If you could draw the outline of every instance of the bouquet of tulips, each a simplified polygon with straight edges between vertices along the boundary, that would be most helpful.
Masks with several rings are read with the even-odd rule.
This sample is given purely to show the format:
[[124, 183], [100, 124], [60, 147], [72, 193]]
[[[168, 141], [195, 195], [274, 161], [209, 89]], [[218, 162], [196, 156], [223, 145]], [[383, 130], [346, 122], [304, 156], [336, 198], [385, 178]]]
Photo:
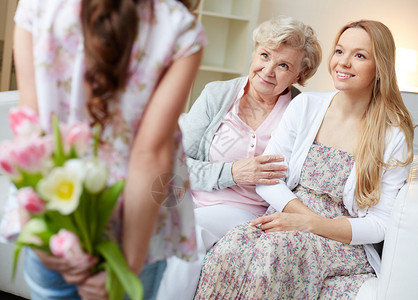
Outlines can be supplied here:
[[[16, 198], [21, 206], [25, 208], [30, 215], [30, 219], [23, 227], [16, 241], [12, 278], [14, 278], [18, 257], [22, 247], [28, 246], [48, 252], [56, 256], [70, 259], [74, 264], [83, 263], [90, 254], [98, 257], [101, 261], [92, 271], [106, 270], [108, 275], [106, 285], [110, 299], [122, 299], [125, 291], [133, 299], [142, 299], [143, 292], [141, 283], [135, 274], [130, 271], [122, 254], [116, 244], [105, 238], [104, 232], [115, 205], [124, 187], [124, 181], [119, 181], [108, 187], [108, 172], [106, 164], [97, 157], [100, 128], [95, 127], [92, 133], [88, 124], [80, 122], [69, 125], [59, 124], [57, 116], [52, 117], [52, 134], [47, 134], [42, 131], [36, 113], [27, 107], [11, 109], [9, 116], [10, 124], [14, 137], [13, 141], [4, 141], [0, 146], [0, 168], [11, 180], [18, 190]], [[85, 158], [89, 146], [94, 148], [92, 157]]]

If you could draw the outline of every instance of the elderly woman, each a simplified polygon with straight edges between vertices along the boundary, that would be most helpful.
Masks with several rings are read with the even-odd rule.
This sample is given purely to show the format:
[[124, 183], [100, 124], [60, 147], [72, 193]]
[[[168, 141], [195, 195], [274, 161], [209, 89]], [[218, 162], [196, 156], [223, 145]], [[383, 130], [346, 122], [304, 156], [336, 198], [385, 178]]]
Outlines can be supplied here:
[[[291, 99], [300, 92], [291, 85], [297, 83], [302, 85], [316, 72], [321, 60], [321, 49], [316, 36], [312, 28], [290, 17], [278, 17], [261, 24], [253, 33], [255, 48], [248, 76], [222, 82], [212, 82], [207, 85], [189, 112], [180, 120], [194, 200], [196, 205], [197, 240], [200, 256], [195, 264], [185, 263], [178, 259], [169, 259], [167, 269], [164, 275], [159, 295], [160, 299], [178, 298], [181, 294], [183, 299], [189, 299], [193, 297], [200, 273], [201, 263], [206, 252], [215, 243], [230, 229], [264, 214], [269, 204], [255, 193], [255, 184], [276, 184], [279, 178], [284, 177], [285, 167], [269, 163], [283, 160], [279, 155], [261, 156], [269, 140], [272, 131], [278, 124]], [[170, 278], [177, 279], [170, 282]]]

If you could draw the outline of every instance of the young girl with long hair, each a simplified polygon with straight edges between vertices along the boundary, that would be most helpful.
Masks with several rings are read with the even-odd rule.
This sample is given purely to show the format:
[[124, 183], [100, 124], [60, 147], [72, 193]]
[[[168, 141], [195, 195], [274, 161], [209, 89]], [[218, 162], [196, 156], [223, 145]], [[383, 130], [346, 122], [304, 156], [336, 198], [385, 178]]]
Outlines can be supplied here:
[[[49, 131], [51, 114], [57, 114], [61, 122], [70, 123], [75, 120], [88, 120], [93, 125], [97, 123], [102, 125], [101, 142], [98, 156], [109, 164], [111, 181], [126, 178], [122, 204], [115, 212], [111, 224], [116, 236], [120, 241], [129, 267], [137, 274], [141, 273], [146, 292], [145, 298], [151, 298], [158, 288], [160, 278], [165, 266], [165, 258], [176, 255], [186, 259], [194, 256], [195, 238], [191, 198], [187, 190], [187, 171], [182, 159], [181, 139], [178, 131], [177, 120], [185, 105], [191, 85], [197, 72], [206, 38], [202, 27], [188, 9], [188, 1], [162, 0], [46, 0], [20, 0], [15, 18], [16, 23], [14, 52], [20, 96], [19, 105], [30, 106], [38, 112], [43, 128]], [[25, 277], [31, 289], [31, 299], [106, 299], [105, 271], [91, 276], [88, 269], [98, 261], [94, 258], [84, 265], [75, 267], [68, 261], [28, 249], [25, 264]], [[152, 193], [152, 185], [161, 175], [176, 173], [175, 185], [184, 186], [186, 191], [182, 201], [176, 206], [160, 204], [175, 197], [173, 191], [164, 187], [157, 193]]]

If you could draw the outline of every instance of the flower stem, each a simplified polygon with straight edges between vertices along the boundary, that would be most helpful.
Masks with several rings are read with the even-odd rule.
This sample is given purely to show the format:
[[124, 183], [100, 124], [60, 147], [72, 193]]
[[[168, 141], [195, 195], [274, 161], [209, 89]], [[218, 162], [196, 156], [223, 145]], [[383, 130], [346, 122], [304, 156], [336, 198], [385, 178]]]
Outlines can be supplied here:
[[52, 127], [54, 140], [55, 148], [54, 154], [55, 165], [57, 166], [61, 166], [64, 164], [65, 160], [64, 150], [63, 148], [60, 131], [59, 130], [59, 124], [58, 117], [55, 113], [52, 117]]
[[94, 145], [94, 157], [98, 158], [98, 152], [99, 140], [100, 136], [101, 128], [100, 124], [96, 124], [93, 129]]
[[86, 225], [87, 225], [84, 221], [84, 220], [81, 213], [79, 209], [78, 209], [74, 212], [75, 224], [76, 222], [78, 228], [81, 235], [81, 239], [83, 240], [86, 251], [90, 254], [92, 254], [93, 251], [91, 242]]
[[[96, 240], [96, 231], [97, 217], [95, 213], [93, 213], [89, 215], [92, 218], [89, 223], [90, 232], [90, 236], [91, 236], [93, 240], [92, 243], [94, 244], [99, 241]], [[89, 206], [90, 211], [94, 211], [95, 208], [97, 204], [97, 196], [95, 195], [91, 195], [90, 204], [90, 208]]]

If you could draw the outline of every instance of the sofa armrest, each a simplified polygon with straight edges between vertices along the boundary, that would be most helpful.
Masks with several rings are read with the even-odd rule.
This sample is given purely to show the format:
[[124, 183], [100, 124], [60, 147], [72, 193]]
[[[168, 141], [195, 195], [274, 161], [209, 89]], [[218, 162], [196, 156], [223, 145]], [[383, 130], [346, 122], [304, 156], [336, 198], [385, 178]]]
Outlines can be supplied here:
[[392, 213], [389, 227], [385, 239], [385, 243], [382, 258], [381, 274], [379, 280], [377, 294], [377, 299], [418, 299], [418, 252], [418, 184], [418, 159], [416, 157], [412, 166], [409, 181], [401, 190], [398, 196]]
[[408, 183], [403, 186], [398, 195], [392, 212], [389, 225], [386, 234], [382, 257], [381, 271], [379, 279], [375, 278], [370, 279], [365, 282], [360, 289], [356, 298], [357, 300], [414, 299], [418, 299], [418, 254], [417, 256], [418, 243], [418, 156], [416, 156], [412, 165]]
[[[14, 250], [14, 244], [4, 244], [0, 243], [0, 286], [0, 290], [23, 297], [29, 299], [30, 294], [28, 285], [26, 283], [23, 277], [23, 271], [24, 251], [21, 253], [18, 266], [15, 280], [11, 282], [12, 266]], [[0, 175], [0, 219], [2, 216], [4, 204], [9, 194], [9, 186], [10, 182], [4, 175]]]

